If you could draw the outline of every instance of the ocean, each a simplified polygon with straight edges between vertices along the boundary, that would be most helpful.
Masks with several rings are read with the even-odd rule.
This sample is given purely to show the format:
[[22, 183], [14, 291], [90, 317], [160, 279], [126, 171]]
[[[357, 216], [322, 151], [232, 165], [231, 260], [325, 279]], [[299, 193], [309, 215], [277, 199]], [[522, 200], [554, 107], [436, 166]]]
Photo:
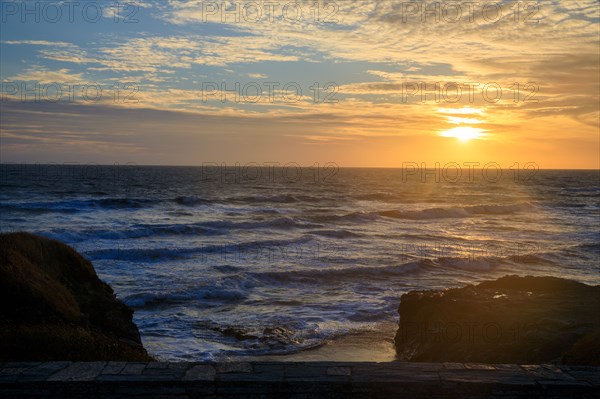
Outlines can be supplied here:
[[134, 318], [148, 352], [162, 360], [198, 361], [294, 353], [314, 348], [339, 337], [379, 330], [397, 324], [400, 295], [412, 290], [457, 287], [510, 274], [559, 276], [593, 284], [600, 284], [600, 171], [466, 169], [457, 170], [421, 170], [414, 165], [403, 169], [352, 169], [328, 164], [309, 167], [265, 165], [176, 167], [124, 165], [5, 165], [0, 166], [0, 223], [2, 232], [27, 231], [66, 242], [92, 261], [100, 277], [112, 286], [118, 297], [135, 310]]

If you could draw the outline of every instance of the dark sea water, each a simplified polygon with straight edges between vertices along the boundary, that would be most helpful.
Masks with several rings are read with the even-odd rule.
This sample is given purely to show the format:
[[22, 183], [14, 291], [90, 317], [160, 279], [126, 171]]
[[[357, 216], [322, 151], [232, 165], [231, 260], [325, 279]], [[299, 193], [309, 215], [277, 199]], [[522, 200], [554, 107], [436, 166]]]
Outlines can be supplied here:
[[502, 171], [502, 175], [463, 170], [461, 175], [407, 173], [401, 169], [273, 168], [255, 168], [34, 165], [1, 165], [0, 220], [2, 231], [28, 231], [67, 242], [92, 261], [100, 277], [112, 285], [119, 297], [132, 307], [146, 347], [157, 357], [167, 360], [203, 360], [251, 355], [290, 353], [317, 346], [338, 336], [374, 330], [396, 322], [400, 295], [411, 290], [453, 287], [510, 274], [560, 276], [594, 284], [600, 283], [600, 177], [599, 171]]

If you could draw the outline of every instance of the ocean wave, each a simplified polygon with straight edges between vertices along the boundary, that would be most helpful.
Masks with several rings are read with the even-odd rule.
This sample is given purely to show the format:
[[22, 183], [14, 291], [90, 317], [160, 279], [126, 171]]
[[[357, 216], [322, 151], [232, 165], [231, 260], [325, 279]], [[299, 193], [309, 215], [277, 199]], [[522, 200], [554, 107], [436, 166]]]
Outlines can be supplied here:
[[551, 202], [548, 204], [554, 207], [571, 208], [585, 208], [591, 206], [591, 204], [580, 203], [568, 201], [563, 201], [561, 202]]
[[600, 250], [600, 242], [594, 242], [592, 243], [587, 243], [579, 244], [578, 247], [584, 249], [590, 249], [598, 251]]
[[335, 268], [320, 269], [294, 270], [274, 272], [258, 272], [250, 273], [250, 276], [259, 281], [273, 282], [278, 283], [317, 283], [330, 284], [341, 279], [362, 280], [369, 278], [374, 279], [381, 279], [393, 276], [410, 274], [418, 271], [423, 267], [427, 267], [433, 263], [429, 260], [421, 260], [421, 261], [406, 263], [400, 265], [377, 267], [357, 267]]
[[597, 187], [564, 187], [562, 188], [562, 192], [568, 194], [573, 193], [577, 196], [584, 196], [595, 197], [600, 196], [600, 187], [595, 186]]
[[317, 283], [329, 284], [342, 281], [369, 281], [386, 279], [413, 274], [428, 270], [432, 271], [438, 269], [453, 269], [474, 272], [487, 272], [503, 264], [547, 264], [552, 262], [539, 254], [526, 254], [517, 256], [481, 256], [425, 258], [397, 265], [385, 266], [333, 268], [298, 270], [294, 270], [274, 272], [259, 272], [251, 273], [250, 276], [258, 281], [280, 284]]
[[368, 201], [375, 201], [391, 203], [412, 203], [417, 202], [413, 199], [409, 199], [406, 194], [403, 195], [399, 194], [384, 192], [377, 193], [373, 193], [354, 195], [352, 198], [359, 200]]
[[97, 206], [102, 208], [115, 209], [139, 209], [156, 203], [157, 201], [152, 199], [130, 198], [103, 198], [96, 200], [88, 200], [91, 206]]
[[430, 208], [421, 210], [409, 211], [390, 210], [378, 212], [378, 215], [391, 218], [415, 220], [422, 220], [448, 218], [465, 218], [477, 215], [507, 215], [522, 212], [530, 212], [539, 209], [530, 203], [519, 203], [521, 204], [497, 205], [479, 205], [463, 207], [441, 208]]
[[311, 234], [331, 238], [350, 238], [361, 237], [362, 235], [351, 231], [341, 229], [343, 230], [321, 230], [309, 231], [308, 234]]
[[[118, 248], [102, 249], [85, 252], [85, 255], [94, 260], [111, 260], [155, 262], [167, 260], [186, 259], [196, 256], [205, 255], [197, 260], [201, 262], [205, 259], [206, 262], [211, 261], [214, 257], [222, 256], [224, 259], [233, 256], [243, 260], [246, 257], [250, 258], [262, 255], [267, 256], [272, 256], [271, 252], [287, 246], [305, 244], [311, 241], [313, 238], [307, 235], [291, 239], [267, 240], [259, 240], [232, 244], [212, 245], [193, 247], [127, 248], [122, 249]], [[271, 251], [263, 254], [263, 251]]]
[[310, 229], [325, 227], [323, 225], [300, 221], [287, 217], [282, 217], [273, 219], [250, 221], [221, 220], [190, 223], [162, 224], [134, 224], [124, 228], [117, 227], [110, 229], [85, 229], [81, 230], [73, 229], [57, 229], [37, 232], [50, 238], [56, 239], [70, 243], [76, 243], [88, 240], [111, 240], [136, 239], [150, 237], [179, 236], [204, 236], [227, 235], [233, 230], [273, 229], [288, 230], [295, 228]]
[[378, 213], [380, 216], [397, 219], [420, 220], [446, 218], [461, 218], [468, 217], [471, 215], [463, 208], [432, 208], [418, 211], [402, 211], [396, 210], [382, 211]]
[[555, 253], [529, 253], [512, 255], [504, 258], [514, 263], [523, 264], [533, 265], [550, 264], [554, 265], [557, 264], [552, 258]]
[[245, 299], [248, 295], [241, 289], [227, 288], [211, 286], [202, 286], [200, 287], [193, 287], [186, 289], [159, 293], [151, 292], [147, 292], [135, 294], [123, 298], [123, 302], [127, 305], [136, 309], [178, 304], [185, 303], [192, 301], [203, 301], [236, 302]]
[[473, 256], [465, 257], [440, 257], [432, 262], [436, 267], [456, 269], [477, 272], [482, 272], [489, 271], [503, 264], [538, 265], [552, 265], [557, 263], [550, 259], [551, 254], [535, 253], [526, 253], [522, 254], [503, 256], [485, 256], [477, 257]]
[[491, 270], [505, 261], [503, 258], [485, 257], [480, 258], [460, 257], [440, 257], [434, 263], [435, 265], [442, 268], [447, 268], [463, 270], [475, 272], [482, 272]]
[[317, 222], [324, 223], [346, 222], [359, 223], [371, 222], [380, 217], [411, 220], [423, 220], [449, 218], [464, 218], [471, 217], [475, 215], [508, 215], [523, 212], [533, 212], [539, 209], [530, 203], [518, 203], [520, 204], [498, 205], [476, 205], [472, 206], [443, 208], [439, 207], [419, 210], [388, 210], [371, 212], [359, 211], [345, 214], [319, 215], [310, 217], [310, 220]]
[[83, 211], [87, 211], [95, 209], [139, 209], [156, 203], [158, 201], [150, 199], [128, 198], [100, 198], [96, 199], [77, 199], [41, 202], [30, 202], [8, 203], [0, 204], [0, 208], [24, 212], [43, 213], [74, 213]]
[[565, 249], [564, 251], [569, 253], [572, 254], [579, 254], [579, 252], [587, 253], [591, 253], [596, 255], [600, 254], [600, 242], [589, 242], [587, 243], [583, 243], [575, 245], [570, 248]]
[[280, 195], [263, 195], [247, 196], [229, 197], [224, 201], [228, 202], [240, 204], [271, 203], [279, 203], [286, 204], [303, 202], [310, 203], [316, 203], [329, 200], [333, 200], [333, 198], [328, 198], [306, 195], [278, 194]]
[[[328, 340], [336, 336], [336, 331], [329, 328], [322, 329], [315, 323], [301, 321], [283, 320], [269, 320], [262, 323], [254, 323], [241, 325], [230, 323], [220, 325], [214, 324], [210, 325], [199, 324], [198, 329], [213, 331], [220, 335], [220, 339], [224, 339], [236, 349], [224, 351], [224, 355], [231, 355], [250, 354], [254, 355], [267, 354], [287, 354], [317, 347], [325, 344]], [[343, 331], [337, 331], [339, 335]]]
[[207, 249], [203, 248], [129, 248], [125, 249], [117, 248], [113, 248], [109, 249], [102, 249], [85, 252], [85, 255], [94, 261], [101, 260], [116, 260], [127, 261], [150, 262], [154, 262], [169, 259], [167, 260], [184, 259], [195, 253], [201, 253]]
[[351, 222], [355, 223], [366, 222], [372, 221], [377, 219], [378, 215], [376, 213], [359, 211], [346, 214], [338, 215], [319, 215], [311, 217], [310, 220], [315, 221], [320, 223], [341, 222]]
[[7, 211], [13, 211], [33, 214], [54, 213], [73, 213], [78, 212], [81, 210], [74, 207], [68, 207], [64, 203], [34, 202], [29, 202], [27, 203], [4, 203], [0, 204], [0, 209]]
[[230, 197], [226, 199], [227, 202], [248, 204], [261, 203], [292, 203], [299, 202], [298, 199], [291, 195], [287, 194], [281, 194], [283, 195], [261, 196], [248, 196], [234, 197]]
[[215, 204], [245, 204], [280, 203], [284, 204], [289, 203], [304, 202], [315, 203], [323, 200], [322, 198], [304, 195], [293, 196], [285, 195], [232, 197], [224, 199], [211, 199], [199, 197], [195, 195], [184, 195], [168, 198], [132, 198], [120, 197], [92, 198], [75, 199], [41, 202], [18, 202], [4, 203], [0, 204], [0, 208], [26, 212], [74, 212], [87, 211], [95, 209], [140, 209], [157, 205], [168, 204], [174, 204], [182, 207], [189, 208], [200, 206], [207, 206]]
[[180, 205], [187, 206], [205, 205], [214, 203], [214, 201], [202, 198], [200, 198], [196, 196], [191, 195], [189, 196], [179, 196], [170, 200], [173, 202]]
[[266, 228], [281, 229], [306, 228], [318, 228], [325, 227], [322, 225], [304, 221], [296, 218], [288, 217], [279, 217], [279, 218], [260, 220], [241, 221], [229, 220], [209, 221], [201, 223], [205, 226], [211, 228], [232, 230], [233, 229], [255, 229]]
[[82, 230], [68, 229], [54, 229], [50, 231], [39, 233], [52, 238], [71, 243], [81, 242], [88, 240], [111, 240], [134, 239], [159, 236], [183, 236], [187, 235], [192, 236], [209, 236], [226, 234], [223, 231], [209, 228], [198, 223], [190, 224], [141, 224], [133, 225], [127, 228], [101, 229], [88, 229]]
[[539, 208], [532, 204], [528, 202], [521, 203], [512, 204], [504, 205], [480, 205], [465, 207], [468, 212], [474, 214], [499, 215], [504, 215], [517, 213], [522, 212], [534, 212], [539, 210]]

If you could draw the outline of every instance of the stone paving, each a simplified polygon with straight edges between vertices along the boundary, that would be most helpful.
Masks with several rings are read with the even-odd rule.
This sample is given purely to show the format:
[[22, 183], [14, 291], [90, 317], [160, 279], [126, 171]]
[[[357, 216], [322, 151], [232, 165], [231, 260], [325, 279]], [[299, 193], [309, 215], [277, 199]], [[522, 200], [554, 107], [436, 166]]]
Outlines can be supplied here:
[[315, 398], [409, 398], [413, 399], [460, 398], [600, 398], [600, 367], [541, 365], [502, 365], [447, 363], [405, 363], [401, 362], [379, 363], [317, 362], [186, 363], [74, 362], [0, 363], [0, 398], [22, 399], [33, 398], [150, 398], [154, 399], [221, 398], [235, 399], [282, 398], [304, 399]]

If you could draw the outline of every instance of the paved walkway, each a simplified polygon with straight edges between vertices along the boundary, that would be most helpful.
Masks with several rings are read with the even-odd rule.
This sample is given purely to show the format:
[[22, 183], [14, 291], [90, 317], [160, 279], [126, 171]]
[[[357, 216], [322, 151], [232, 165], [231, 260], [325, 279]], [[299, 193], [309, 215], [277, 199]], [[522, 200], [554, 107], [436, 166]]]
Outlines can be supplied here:
[[150, 398], [154, 399], [213, 398], [292, 398], [296, 399], [323, 398], [428, 398], [600, 398], [600, 367], [537, 365], [526, 366], [447, 363], [356, 363], [322, 362], [179, 363], [75, 362], [47, 362], [43, 363], [0, 363], [0, 398], [22, 399], [33, 398]]

